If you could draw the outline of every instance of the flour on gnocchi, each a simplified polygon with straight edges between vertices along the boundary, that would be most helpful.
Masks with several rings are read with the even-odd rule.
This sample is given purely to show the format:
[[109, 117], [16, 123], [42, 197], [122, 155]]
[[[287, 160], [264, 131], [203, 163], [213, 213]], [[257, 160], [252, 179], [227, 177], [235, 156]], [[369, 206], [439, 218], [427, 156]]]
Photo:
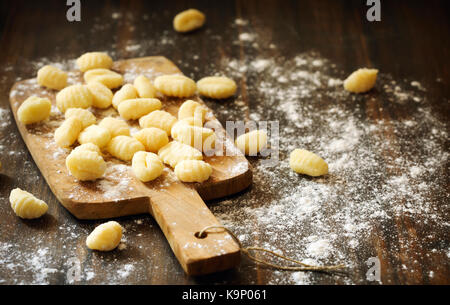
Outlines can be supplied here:
[[93, 97], [90, 91], [87, 86], [83, 85], [73, 85], [65, 88], [60, 91], [56, 96], [56, 105], [63, 114], [67, 109], [72, 108], [83, 108], [85, 109], [91, 107], [93, 103]]
[[69, 147], [74, 144], [82, 130], [83, 126], [82, 122], [76, 117], [70, 117], [63, 122], [55, 131], [54, 135], [55, 143], [60, 147]]
[[372, 69], [362, 68], [352, 73], [344, 82], [344, 87], [347, 91], [355, 93], [362, 93], [366, 92], [370, 90], [374, 87], [376, 81], [378, 70]]
[[191, 79], [185, 76], [181, 75], [173, 74], [175, 75], [165, 75], [157, 77], [154, 82], [154, 86], [158, 91], [167, 96], [179, 97], [180, 98], [185, 97], [189, 97], [194, 95], [196, 90], [196, 83]]
[[170, 137], [171, 133], [171, 130], [173, 126], [177, 121], [176, 117], [173, 116], [169, 113], [165, 111], [160, 110], [156, 110], [144, 116], [139, 119], [139, 124], [141, 128], [146, 128], [153, 127], [158, 128], [164, 130]]
[[87, 85], [87, 86], [92, 95], [93, 98], [92, 102], [92, 106], [97, 108], [104, 109], [110, 107], [112, 103], [113, 95], [112, 91], [107, 87], [101, 83], [97, 82], [92, 82], [88, 84]]
[[92, 143], [94, 144], [100, 148], [102, 148], [107, 145], [111, 138], [111, 135], [108, 129], [105, 128], [98, 125], [91, 125], [85, 129], [79, 134], [78, 139], [79, 144]]
[[122, 237], [123, 231], [122, 226], [118, 223], [114, 221], [110, 221], [96, 227], [86, 239], [86, 245], [89, 249], [101, 251], [110, 251], [116, 248], [120, 243]]
[[67, 80], [68, 76], [67, 73], [55, 67], [47, 65], [38, 70], [37, 77], [37, 81], [40, 86], [46, 87], [51, 89], [60, 90], [67, 86]]
[[196, 9], [188, 9], [177, 14], [173, 21], [173, 25], [174, 29], [178, 32], [189, 32], [199, 28], [203, 26], [205, 22], [206, 18], [203, 13]]
[[87, 127], [96, 123], [96, 118], [94, 114], [88, 110], [87, 109], [79, 108], [69, 108], [65, 113], [65, 119], [67, 119], [71, 117], [76, 117], [81, 121], [83, 129]]
[[167, 133], [163, 130], [154, 127], [144, 128], [132, 136], [139, 141], [145, 146], [145, 150], [156, 153], [162, 147], [169, 143], [169, 139]]
[[31, 96], [25, 100], [20, 106], [17, 112], [18, 119], [21, 123], [25, 124], [29, 124], [36, 123], [42, 121], [46, 119], [50, 116], [51, 108], [51, 101], [47, 98], [42, 98], [35, 96]]
[[235, 142], [236, 146], [246, 155], [252, 156], [256, 156], [258, 152], [260, 152], [263, 148], [267, 146], [267, 133], [262, 130], [256, 130], [246, 133], [238, 137]]
[[149, 79], [142, 75], [140, 75], [134, 80], [133, 84], [140, 98], [155, 98], [156, 96], [156, 89], [152, 83]]
[[169, 165], [173, 168], [180, 162], [184, 160], [202, 160], [203, 157], [201, 152], [194, 148], [190, 146], [176, 141], [172, 141], [166, 145], [161, 148], [158, 152], [158, 154], [164, 163]]
[[135, 153], [132, 159], [132, 169], [137, 178], [142, 181], [145, 182], [151, 181], [157, 178], [162, 174], [164, 167], [163, 163], [159, 157], [159, 156], [153, 153], [149, 152], [140, 151]]
[[305, 174], [311, 176], [320, 176], [324, 175], [328, 173], [328, 165], [322, 158], [315, 154], [309, 151], [302, 149], [296, 149], [290, 153], [290, 167], [296, 172], [301, 174]]
[[88, 52], [79, 57], [76, 61], [76, 63], [79, 69], [83, 72], [93, 69], [100, 68], [108, 69], [112, 67], [113, 62], [112, 58], [107, 54], [102, 52]]
[[99, 68], [97, 69], [88, 70], [88, 71], [84, 73], [84, 79], [86, 83], [96, 82], [100, 82], [101, 83], [110, 89], [113, 89], [119, 87], [123, 84], [123, 76], [113, 71], [107, 69]]
[[237, 87], [236, 83], [231, 79], [227, 77], [211, 76], [213, 77], [207, 77], [203, 78], [197, 82], [197, 87], [200, 94], [206, 97], [217, 99], [223, 99], [228, 98], [232, 96], [236, 93]]
[[118, 107], [118, 111], [121, 117], [127, 120], [133, 120], [138, 119], [156, 110], [161, 109], [162, 105], [158, 99], [152, 98], [138, 98], [136, 99], [132, 99], [126, 100], [121, 102]]
[[134, 154], [139, 151], [144, 151], [145, 149], [144, 145], [140, 142], [134, 138], [127, 136], [116, 136], [108, 143], [107, 147], [107, 151], [113, 156], [121, 160], [126, 161], [131, 160]]
[[81, 181], [92, 181], [101, 178], [104, 174], [106, 170], [106, 163], [101, 155], [93, 145], [83, 144], [75, 149], [67, 156], [66, 161], [66, 166], [71, 175], [77, 179]]
[[174, 171], [177, 177], [180, 181], [187, 182], [203, 182], [209, 179], [213, 171], [211, 166], [207, 163], [203, 161], [199, 160], [185, 160], [178, 163], [175, 167]]
[[38, 218], [45, 214], [48, 209], [48, 205], [43, 201], [35, 197], [34, 195], [19, 188], [16, 188], [11, 191], [9, 199], [10, 201], [11, 207], [16, 215], [24, 219], [33, 219]]

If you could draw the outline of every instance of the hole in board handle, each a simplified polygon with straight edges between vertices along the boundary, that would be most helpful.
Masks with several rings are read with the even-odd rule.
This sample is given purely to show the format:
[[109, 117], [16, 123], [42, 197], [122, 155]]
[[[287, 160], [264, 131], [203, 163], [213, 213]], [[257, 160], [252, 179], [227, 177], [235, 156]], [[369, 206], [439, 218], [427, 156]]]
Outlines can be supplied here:
[[200, 237], [200, 232], [198, 231], [199, 232], [195, 232], [194, 235], [196, 238], [203, 239], [207, 237], [207, 233], [205, 232], [204, 231]]

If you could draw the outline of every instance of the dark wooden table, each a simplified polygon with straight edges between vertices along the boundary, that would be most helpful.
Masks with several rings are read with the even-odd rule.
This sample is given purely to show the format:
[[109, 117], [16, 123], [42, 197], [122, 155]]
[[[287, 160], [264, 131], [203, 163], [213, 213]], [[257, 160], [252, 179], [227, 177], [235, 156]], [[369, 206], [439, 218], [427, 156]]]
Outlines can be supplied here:
[[[367, 22], [365, 1], [256, 1], [145, 1], [82, 1], [82, 22], [67, 22], [65, 1], [2, 1], [0, 5], [0, 161], [0, 284], [53, 283], [207, 284], [450, 284], [448, 123], [450, 91], [449, 81], [450, 11], [445, 1], [382, 1], [381, 22]], [[199, 278], [187, 277], [182, 271], [157, 225], [150, 216], [140, 215], [118, 219], [126, 230], [122, 247], [110, 253], [94, 253], [85, 247], [85, 238], [100, 221], [81, 221], [74, 218], [57, 201], [44, 181], [20, 137], [8, 105], [9, 90], [16, 80], [34, 77], [38, 68], [44, 64], [62, 62], [66, 68], [80, 54], [92, 50], [108, 51], [115, 59], [154, 55], [163, 55], [172, 60], [188, 75], [196, 79], [216, 73], [232, 76], [240, 86], [237, 98], [221, 102], [206, 100], [223, 124], [226, 120], [278, 120], [280, 127], [280, 163], [275, 166], [263, 165], [259, 158], [250, 158], [255, 174], [253, 186], [244, 193], [209, 203], [213, 212], [242, 238], [245, 244], [280, 249], [287, 255], [321, 264], [345, 263], [348, 267], [347, 275], [274, 271], [257, 265], [245, 258], [237, 269]], [[290, 151], [297, 147], [305, 147], [323, 156], [330, 163], [330, 175], [324, 178], [312, 179], [296, 175], [289, 170], [287, 161]], [[49, 213], [39, 220], [25, 221], [16, 217], [9, 206], [9, 192], [16, 187], [24, 188], [49, 203]], [[381, 70], [376, 87], [371, 93], [356, 96], [343, 92], [340, 81], [355, 69], [366, 66]], [[198, 8], [207, 15], [207, 26], [191, 34], [181, 35], [172, 30], [172, 18], [177, 12], [190, 7]], [[381, 281], [370, 281], [366, 275], [370, 256], [380, 260]], [[80, 277], [72, 281], [73, 270], [81, 270]]]

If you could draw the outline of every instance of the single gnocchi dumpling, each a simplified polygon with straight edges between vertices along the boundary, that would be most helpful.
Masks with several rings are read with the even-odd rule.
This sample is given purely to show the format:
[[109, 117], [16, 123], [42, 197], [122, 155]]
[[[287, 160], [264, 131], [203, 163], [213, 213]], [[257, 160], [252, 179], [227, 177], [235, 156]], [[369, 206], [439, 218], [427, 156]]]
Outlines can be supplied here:
[[197, 82], [197, 87], [200, 94], [206, 97], [217, 99], [223, 99], [228, 98], [232, 96], [236, 93], [237, 87], [235, 81], [227, 77], [212, 76], [203, 78]]
[[110, 89], [113, 89], [119, 87], [123, 84], [123, 76], [118, 73], [115, 72], [107, 69], [99, 68], [97, 69], [88, 70], [88, 71], [84, 73], [84, 79], [86, 83], [96, 82], [100, 82], [101, 83]]
[[135, 99], [124, 100], [120, 103], [118, 107], [118, 111], [121, 117], [127, 120], [135, 120], [140, 118], [156, 110], [161, 109], [162, 105], [159, 99], [152, 98], [139, 98]]
[[102, 148], [107, 145], [111, 138], [111, 135], [108, 129], [105, 128], [98, 125], [91, 125], [85, 129], [79, 134], [78, 139], [79, 144], [92, 143], [94, 144], [100, 148]]
[[10, 201], [11, 207], [16, 215], [24, 219], [33, 219], [38, 218], [45, 214], [48, 209], [48, 205], [43, 201], [35, 197], [34, 195], [19, 188], [16, 188], [11, 191], [9, 199]]
[[65, 115], [65, 119], [67, 119], [71, 117], [77, 117], [82, 123], [82, 129], [83, 129], [87, 127], [96, 123], [96, 118], [94, 114], [88, 110], [87, 109], [79, 108], [70, 108], [66, 110]]
[[92, 151], [98, 153], [100, 155], [101, 155], [101, 151], [99, 147], [96, 145], [92, 143], [85, 143], [80, 145], [73, 149], [75, 150], [72, 151]]
[[196, 9], [188, 9], [177, 14], [173, 21], [173, 25], [174, 29], [178, 32], [189, 32], [199, 28], [203, 26], [205, 22], [206, 18], [203, 13]]
[[111, 138], [113, 138], [120, 135], [129, 136], [130, 136], [130, 130], [128, 124], [124, 121], [120, 119], [111, 117], [105, 117], [99, 124], [99, 126], [108, 129], [111, 135]]
[[328, 165], [322, 158], [315, 154], [309, 151], [302, 149], [296, 149], [290, 153], [290, 167], [296, 172], [301, 174], [305, 174], [311, 176], [320, 176], [324, 175], [328, 173]]
[[89, 249], [101, 251], [110, 251], [116, 248], [120, 243], [122, 237], [123, 231], [122, 226], [118, 223], [114, 221], [110, 221], [100, 225], [96, 227], [86, 239], [86, 244]]
[[102, 177], [106, 170], [106, 163], [100, 153], [92, 146], [86, 146], [89, 144], [83, 144], [75, 149], [67, 156], [66, 161], [66, 166], [72, 176], [81, 181], [93, 181]]
[[182, 122], [174, 124], [171, 131], [171, 135], [173, 139], [181, 143], [186, 144], [195, 148], [200, 151], [208, 151], [215, 148], [216, 135], [212, 129], [189, 125]]
[[155, 98], [156, 96], [156, 89], [152, 83], [149, 79], [142, 75], [140, 75], [134, 80], [133, 84], [140, 98]]
[[42, 121], [46, 119], [50, 116], [51, 108], [51, 101], [47, 98], [42, 98], [35, 96], [31, 96], [25, 100], [20, 106], [17, 112], [17, 116], [19, 121], [24, 124], [31, 124], [36, 123]]
[[55, 143], [60, 147], [69, 147], [74, 144], [83, 128], [82, 122], [76, 117], [70, 117], [63, 122], [55, 131], [54, 135]]
[[47, 65], [38, 70], [37, 76], [37, 80], [38, 84], [44, 87], [57, 90], [60, 90], [67, 86], [67, 80], [68, 76], [67, 73], [55, 67]]
[[113, 156], [121, 160], [126, 161], [131, 160], [134, 154], [139, 151], [145, 151], [145, 148], [143, 144], [134, 138], [127, 136], [116, 136], [108, 143], [107, 147], [107, 151]]
[[139, 119], [139, 124], [141, 128], [146, 128], [153, 127], [158, 128], [164, 130], [170, 137], [171, 133], [171, 130], [173, 126], [177, 121], [177, 119], [169, 113], [165, 111], [160, 110], [156, 110], [144, 116]]
[[372, 69], [362, 68], [352, 73], [344, 82], [344, 87], [347, 91], [355, 93], [362, 93], [366, 92], [370, 90], [374, 87], [378, 73], [378, 69]]
[[110, 107], [112, 103], [113, 95], [112, 91], [107, 87], [101, 83], [97, 82], [92, 82], [88, 84], [87, 85], [87, 86], [91, 93], [93, 97], [93, 99], [92, 106], [97, 108], [104, 109]]
[[267, 146], [267, 133], [262, 130], [253, 130], [253, 131], [241, 135], [236, 139], [235, 143], [238, 148], [246, 155], [251, 156], [256, 156], [261, 150]]
[[132, 159], [132, 169], [137, 178], [142, 181], [145, 182], [151, 181], [157, 178], [162, 174], [164, 167], [163, 163], [159, 157], [159, 156], [153, 153], [149, 152], [140, 151], [135, 153]]
[[166, 145], [161, 148], [158, 152], [159, 157], [163, 160], [164, 163], [169, 165], [173, 168], [180, 162], [184, 160], [202, 160], [203, 157], [201, 152], [194, 148], [190, 146], [176, 141], [172, 141]]
[[202, 127], [206, 117], [207, 109], [199, 103], [195, 101], [191, 100], [186, 100], [180, 107], [178, 113], [178, 119], [181, 120], [189, 118], [193, 118], [193, 125], [197, 126]]
[[115, 109], [117, 109], [120, 103], [125, 100], [138, 98], [138, 96], [137, 92], [134, 86], [130, 84], [125, 84], [122, 88], [115, 93], [112, 100], [112, 104]]
[[84, 72], [93, 69], [99, 68], [110, 69], [113, 63], [113, 61], [111, 57], [107, 54], [103, 52], [88, 52], [79, 57], [76, 61], [76, 63], [80, 71]]
[[58, 92], [56, 96], [56, 105], [63, 114], [67, 109], [72, 108], [83, 108], [85, 109], [91, 107], [93, 103], [93, 97], [90, 91], [87, 86], [83, 85], [73, 85], [65, 88]]
[[203, 161], [199, 160], [186, 160], [178, 163], [175, 167], [174, 171], [177, 177], [180, 181], [187, 182], [203, 182], [208, 180], [213, 171], [211, 166], [207, 163]]
[[142, 143], [145, 147], [146, 151], [148, 151], [156, 153], [162, 147], [169, 143], [169, 139], [167, 133], [163, 130], [158, 128], [152, 127], [147, 128], [143, 128], [132, 136]]
[[159, 76], [155, 79], [154, 84], [155, 88], [164, 95], [169, 96], [182, 98], [183, 97], [189, 97], [194, 95], [196, 90], [196, 83], [191, 79], [183, 75], [174, 74], [172, 75], [165, 75]]

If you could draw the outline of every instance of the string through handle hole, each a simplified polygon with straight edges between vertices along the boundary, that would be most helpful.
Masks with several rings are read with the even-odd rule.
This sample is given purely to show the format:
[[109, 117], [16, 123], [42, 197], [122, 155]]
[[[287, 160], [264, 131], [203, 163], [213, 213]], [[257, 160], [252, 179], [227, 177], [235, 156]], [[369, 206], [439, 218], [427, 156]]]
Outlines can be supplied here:
[[206, 232], [202, 232], [202, 234], [200, 235], [201, 232], [199, 231], [198, 231], [194, 233], [194, 236], [199, 239], [203, 239], [207, 237], [207, 233]]

